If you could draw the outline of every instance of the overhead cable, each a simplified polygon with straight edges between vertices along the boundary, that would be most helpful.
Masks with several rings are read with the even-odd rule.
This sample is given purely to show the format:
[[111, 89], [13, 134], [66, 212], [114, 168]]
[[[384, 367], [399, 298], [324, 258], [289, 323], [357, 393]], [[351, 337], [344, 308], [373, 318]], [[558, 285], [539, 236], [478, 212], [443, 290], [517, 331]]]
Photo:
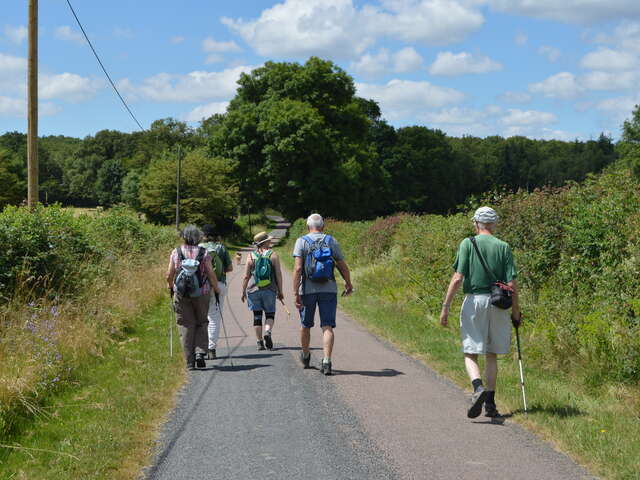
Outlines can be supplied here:
[[117, 95], [121, 101], [125, 108], [141, 130], [145, 132], [145, 129], [137, 119], [117, 88], [103, 64], [80, 21], [73, 7], [70, 2], [70, 0], [66, 0], [66, 4], [67, 3], [77, 23], [93, 53], [109, 82]]

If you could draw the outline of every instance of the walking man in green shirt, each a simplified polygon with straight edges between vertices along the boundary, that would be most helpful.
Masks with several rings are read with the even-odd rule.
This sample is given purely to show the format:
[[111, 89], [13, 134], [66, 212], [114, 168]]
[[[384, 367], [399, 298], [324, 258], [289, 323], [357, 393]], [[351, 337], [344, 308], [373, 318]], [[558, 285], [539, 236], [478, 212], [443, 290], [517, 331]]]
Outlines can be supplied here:
[[[485, 417], [499, 417], [495, 402], [495, 393], [498, 368], [496, 355], [509, 353], [511, 342], [511, 324], [519, 326], [521, 318], [516, 280], [517, 274], [510, 246], [494, 236], [498, 215], [491, 207], [482, 207], [475, 211], [473, 219], [476, 231], [475, 241], [489, 271], [484, 268], [470, 238], [465, 238], [460, 244], [454, 266], [455, 271], [451, 279], [440, 316], [441, 326], [447, 326], [451, 303], [461, 284], [465, 295], [460, 317], [462, 343], [466, 370], [469, 376], [474, 390], [467, 416], [475, 419], [482, 411], [483, 403], [485, 408]], [[511, 312], [492, 305], [490, 299], [490, 286], [496, 281], [504, 282], [513, 289], [513, 300]], [[478, 362], [478, 355], [485, 355], [485, 375], [486, 387], [483, 383]], [[497, 277], [492, 278], [489, 272]]]

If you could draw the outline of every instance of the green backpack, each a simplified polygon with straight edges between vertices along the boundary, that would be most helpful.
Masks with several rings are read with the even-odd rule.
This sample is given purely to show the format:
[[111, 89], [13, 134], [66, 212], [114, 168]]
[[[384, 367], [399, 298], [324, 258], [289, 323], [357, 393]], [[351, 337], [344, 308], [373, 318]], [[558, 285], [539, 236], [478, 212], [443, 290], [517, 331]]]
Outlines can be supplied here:
[[212, 265], [214, 269], [217, 279], [224, 282], [226, 278], [226, 274], [222, 257], [225, 247], [221, 243], [213, 242], [207, 242], [199, 245], [200, 246], [206, 248], [210, 255], [212, 260]]
[[265, 287], [271, 284], [272, 278], [272, 266], [270, 258], [273, 250], [268, 250], [262, 254], [258, 252], [253, 252], [254, 266], [254, 279], [257, 286], [261, 288]]

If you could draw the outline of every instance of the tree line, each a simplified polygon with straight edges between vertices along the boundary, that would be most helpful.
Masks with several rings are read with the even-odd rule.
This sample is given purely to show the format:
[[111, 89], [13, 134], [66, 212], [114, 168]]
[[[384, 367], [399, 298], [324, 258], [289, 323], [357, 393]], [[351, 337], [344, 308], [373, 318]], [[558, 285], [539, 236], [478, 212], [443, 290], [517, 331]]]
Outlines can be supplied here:
[[[217, 114], [202, 120], [196, 128], [171, 118], [155, 121], [147, 131], [128, 133], [106, 129], [84, 139], [56, 136], [40, 138], [40, 201], [75, 206], [86, 206], [126, 204], [146, 214], [153, 222], [170, 223], [174, 216], [177, 156], [182, 155], [182, 210], [185, 221], [204, 222], [230, 226], [239, 209], [250, 212], [271, 206], [293, 219], [315, 210], [340, 219], [364, 219], [396, 212], [439, 213], [452, 212], [470, 196], [496, 189], [531, 190], [547, 185], [558, 186], [569, 180], [579, 181], [613, 163], [619, 155], [615, 143], [606, 135], [587, 141], [534, 140], [524, 137], [450, 137], [440, 130], [421, 126], [396, 128], [386, 122], [376, 101], [357, 97], [353, 78], [330, 61], [312, 57], [305, 63], [270, 62], [240, 77], [237, 91], [225, 114]], [[0, 206], [20, 203], [26, 195], [26, 135], [11, 131], [0, 138]]]

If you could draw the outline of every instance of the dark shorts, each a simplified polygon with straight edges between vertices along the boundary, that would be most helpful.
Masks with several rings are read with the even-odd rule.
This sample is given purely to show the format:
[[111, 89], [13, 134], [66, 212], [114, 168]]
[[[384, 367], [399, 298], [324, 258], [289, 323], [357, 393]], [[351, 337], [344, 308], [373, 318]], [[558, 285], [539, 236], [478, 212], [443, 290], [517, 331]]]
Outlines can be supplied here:
[[310, 328], [314, 326], [314, 319], [317, 305], [319, 311], [321, 327], [336, 327], [337, 293], [316, 293], [310, 294], [302, 295], [303, 308], [300, 312], [301, 318], [301, 326], [305, 328]]

